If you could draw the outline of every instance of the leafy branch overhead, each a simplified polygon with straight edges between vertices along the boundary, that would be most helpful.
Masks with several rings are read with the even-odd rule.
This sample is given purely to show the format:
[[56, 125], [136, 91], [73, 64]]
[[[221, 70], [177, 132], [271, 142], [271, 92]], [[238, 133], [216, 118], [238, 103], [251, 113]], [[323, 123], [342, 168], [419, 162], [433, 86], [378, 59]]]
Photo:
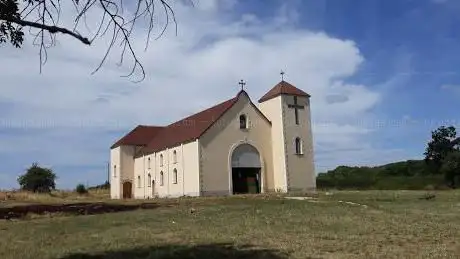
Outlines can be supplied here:
[[[134, 0], [130, 1], [118, 0], [66, 0], [65, 4], [71, 3], [74, 8], [72, 17], [64, 17], [73, 22], [72, 27], [67, 27], [60, 24], [62, 0], [0, 0], [0, 44], [10, 43], [17, 48], [22, 47], [24, 40], [24, 28], [28, 28], [33, 38], [33, 44], [39, 48], [40, 72], [47, 59], [47, 49], [55, 45], [56, 35], [63, 34], [71, 37], [83, 44], [91, 46], [96, 39], [108, 37], [109, 44], [100, 62], [94, 70], [93, 74], [100, 70], [106, 61], [114, 46], [118, 44], [121, 48], [120, 59], [118, 65], [122, 65], [127, 54], [133, 58], [132, 70], [125, 76], [130, 77], [138, 71], [141, 75], [140, 81], [145, 78], [145, 71], [132, 44], [134, 26], [139, 22], [147, 21], [145, 50], [148, 48], [155, 24], [158, 9], [165, 14], [165, 23], [156, 39], [160, 38], [164, 34], [172, 19], [177, 33], [177, 25], [174, 12], [168, 0]], [[100, 24], [88, 24], [87, 19], [88, 13], [93, 10], [100, 12]], [[81, 24], [89, 31], [95, 31], [94, 35], [83, 35], [79, 29]]]

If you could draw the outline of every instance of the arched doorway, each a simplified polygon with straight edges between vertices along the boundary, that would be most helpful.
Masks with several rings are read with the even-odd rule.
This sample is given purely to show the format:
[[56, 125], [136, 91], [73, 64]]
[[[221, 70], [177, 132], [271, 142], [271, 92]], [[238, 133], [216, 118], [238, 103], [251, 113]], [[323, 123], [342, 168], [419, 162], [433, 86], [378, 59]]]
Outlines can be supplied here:
[[127, 182], [124, 182], [122, 186], [123, 186], [123, 194], [122, 194], [124, 199], [128, 199], [132, 198], [132, 183], [129, 181], [125, 181]]
[[155, 180], [152, 180], [152, 197], [155, 197]]
[[261, 193], [261, 162], [260, 155], [256, 148], [249, 144], [241, 144], [233, 150], [231, 158], [231, 170], [232, 188], [233, 194], [252, 193]]

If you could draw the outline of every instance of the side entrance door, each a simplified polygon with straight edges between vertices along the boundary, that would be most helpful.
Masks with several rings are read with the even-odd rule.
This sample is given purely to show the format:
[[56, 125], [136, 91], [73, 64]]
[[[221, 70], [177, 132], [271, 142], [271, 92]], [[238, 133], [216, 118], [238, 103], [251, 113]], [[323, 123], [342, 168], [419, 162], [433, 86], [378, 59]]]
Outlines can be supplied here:
[[123, 183], [123, 199], [128, 199], [132, 198], [132, 183], [127, 181]]

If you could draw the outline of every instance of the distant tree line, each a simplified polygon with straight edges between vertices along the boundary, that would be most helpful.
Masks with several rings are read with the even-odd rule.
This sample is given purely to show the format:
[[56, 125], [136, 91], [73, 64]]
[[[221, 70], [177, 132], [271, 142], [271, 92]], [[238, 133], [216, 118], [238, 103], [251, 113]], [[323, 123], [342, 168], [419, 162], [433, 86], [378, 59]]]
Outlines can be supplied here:
[[443, 126], [431, 132], [432, 138], [427, 144], [424, 154], [425, 158], [422, 160], [410, 160], [372, 167], [360, 167], [340, 166], [324, 173], [320, 173], [317, 177], [317, 188], [322, 189], [395, 189], [456, 188], [460, 183], [460, 137], [457, 137], [456, 129], [452, 126], [447, 127]]
[[88, 187], [88, 190], [103, 189], [110, 189], [110, 185], [109, 181], [107, 181], [103, 184], [102, 184], [94, 186]]
[[[57, 176], [52, 169], [39, 166], [38, 163], [35, 162], [28, 168], [24, 174], [19, 176], [17, 180], [20, 186], [21, 191], [22, 190], [40, 193], [49, 193], [56, 189], [56, 180]], [[88, 187], [82, 184], [77, 184], [75, 191], [80, 194], [86, 194], [89, 190], [106, 189], [110, 189], [110, 184], [107, 180], [105, 183], [99, 185]]]

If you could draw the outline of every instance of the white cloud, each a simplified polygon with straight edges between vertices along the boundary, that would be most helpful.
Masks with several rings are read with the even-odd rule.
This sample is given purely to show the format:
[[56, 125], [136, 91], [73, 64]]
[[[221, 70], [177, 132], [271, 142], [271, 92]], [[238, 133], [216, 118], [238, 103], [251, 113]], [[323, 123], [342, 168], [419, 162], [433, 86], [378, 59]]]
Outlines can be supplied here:
[[[111, 143], [106, 139], [102, 141], [97, 136], [107, 129], [127, 129], [139, 124], [166, 124], [231, 97], [239, 90], [237, 83], [241, 78], [247, 80], [247, 90], [255, 101], [279, 81], [279, 70], [287, 71], [286, 80], [312, 95], [312, 110], [314, 123], [318, 124], [314, 129], [318, 152], [317, 162], [318, 168], [334, 166], [344, 162], [344, 151], [356, 147], [370, 132], [365, 124], [357, 124], [356, 121], [373, 119], [369, 112], [380, 100], [380, 95], [366, 86], [347, 82], [348, 77], [353, 76], [365, 60], [353, 41], [335, 38], [322, 32], [314, 32], [296, 28], [291, 18], [297, 16], [285, 5], [272, 20], [263, 22], [256, 16], [248, 13], [238, 18], [232, 10], [235, 1], [230, 1], [228, 5], [222, 6], [220, 1], [201, 0], [196, 8], [180, 5], [175, 6], [179, 29], [177, 38], [171, 31], [158, 41], [152, 41], [147, 52], [143, 52], [145, 35], [138, 30], [134, 42], [147, 74], [146, 80], [139, 84], [132, 84], [127, 79], [119, 77], [121, 71], [114, 66], [114, 58], [110, 59], [105, 67], [94, 76], [89, 75], [102, 56], [106, 46], [102, 41], [90, 48], [68, 37], [61, 37], [58, 45], [49, 51], [49, 59], [42, 74], [38, 75], [38, 61], [37, 50], [27, 45], [19, 51], [8, 48], [0, 49], [4, 61], [0, 65], [0, 74], [3, 84], [0, 98], [14, 103], [15, 109], [3, 115], [3, 124], [21, 125], [33, 122], [37, 125], [45, 124], [52, 129], [49, 133], [20, 139], [0, 139], [0, 143], [14, 147], [13, 151], [2, 151], [20, 153], [43, 147], [42, 153], [50, 163], [75, 165], [104, 164]], [[361, 148], [367, 154], [347, 152], [346, 157], [349, 162], [377, 161], [382, 153], [368, 143]], [[342, 96], [341, 102], [330, 102], [330, 95]], [[71, 140], [71, 145], [61, 145], [67, 140]]]

